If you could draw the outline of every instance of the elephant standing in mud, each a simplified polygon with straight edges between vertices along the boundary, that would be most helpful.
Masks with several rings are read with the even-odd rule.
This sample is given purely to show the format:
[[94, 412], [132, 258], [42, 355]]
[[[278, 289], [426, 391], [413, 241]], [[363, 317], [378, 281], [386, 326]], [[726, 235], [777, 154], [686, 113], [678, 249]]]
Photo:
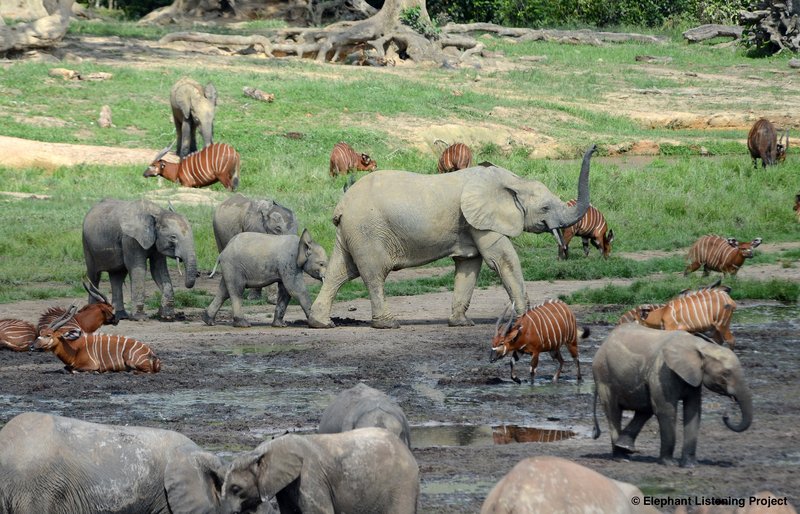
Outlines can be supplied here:
[[213, 143], [213, 123], [217, 101], [217, 91], [213, 84], [209, 83], [204, 87], [192, 79], [184, 77], [176, 82], [170, 92], [170, 102], [176, 131], [177, 145], [177, 153], [182, 159], [190, 153], [197, 151], [196, 132], [199, 128], [205, 147]]
[[410, 448], [410, 428], [405, 414], [398, 404], [382, 392], [361, 383], [355, 386], [340, 393], [328, 406], [323, 413], [320, 422], [318, 433], [339, 433], [358, 428], [371, 427], [378, 427], [386, 429], [397, 436]]
[[[633, 324], [624, 324], [614, 329], [599, 348], [593, 360], [593, 371], [595, 383], [594, 418], [594, 439], [599, 438], [600, 432], [596, 412], [598, 396], [603, 406], [611, 433], [612, 450], [615, 457], [635, 452], [635, 440], [645, 423], [655, 414], [658, 421], [661, 443], [659, 462], [670, 465], [675, 464], [673, 455], [676, 439], [677, 405], [682, 400], [684, 430], [681, 466], [692, 466], [696, 465], [696, 449], [700, 426], [701, 396], [703, 386], [719, 394], [733, 398], [741, 409], [742, 420], [736, 425], [726, 416], [722, 418], [726, 426], [737, 433], [748, 429], [752, 420], [752, 397], [744, 377], [740, 362], [732, 351], [684, 331], [664, 331]], [[622, 410], [634, 410], [634, 417], [625, 428], [621, 430]]]
[[144, 427], [106, 425], [30, 411], [13, 417], [0, 432], [0, 514], [18, 513], [85, 514], [120, 512], [143, 514], [213, 514], [218, 512], [220, 488], [226, 468], [217, 456], [203, 450], [188, 438], [176, 432]]
[[444, 174], [427, 175], [398, 171], [378, 171], [360, 179], [344, 195], [334, 210], [336, 237], [327, 275], [311, 311], [310, 326], [317, 328], [334, 327], [329, 315], [338, 289], [346, 282], [360, 276], [368, 288], [372, 311], [372, 326], [376, 328], [395, 328], [399, 325], [385, 303], [384, 283], [389, 272], [428, 263], [443, 257], [451, 257], [455, 262], [454, 294], [449, 324], [453, 326], [472, 325], [466, 314], [482, 262], [498, 273], [518, 315], [523, 314], [528, 304], [520, 262], [510, 238], [519, 235], [523, 230], [536, 233], [553, 232], [563, 247], [560, 230], [577, 222], [589, 208], [589, 172], [591, 155], [596, 150], [593, 145], [584, 155], [578, 186], [578, 197], [575, 206], [569, 206], [537, 181], [523, 179], [507, 170], [488, 164]]
[[[146, 319], [144, 311], [145, 291], [145, 272], [149, 262], [151, 276], [162, 293], [161, 305], [158, 314], [162, 320], [173, 320], [175, 316], [173, 288], [169, 274], [166, 257], [182, 260], [185, 264], [185, 286], [190, 289], [194, 286], [197, 274], [195, 249], [192, 229], [184, 216], [163, 208], [147, 200], [124, 201], [106, 198], [92, 207], [84, 218], [82, 237], [88, 280], [97, 288], [102, 271], [108, 272], [112, 288], [112, 301], [117, 319], [132, 319], [138, 321]], [[124, 307], [123, 282], [129, 273], [135, 313], [131, 317]], [[94, 303], [95, 299], [90, 297], [89, 302]]]
[[381, 428], [362, 428], [338, 434], [285, 435], [263, 443], [253, 450], [236, 457], [228, 468], [222, 488], [221, 509], [224, 514], [251, 512], [272, 497], [276, 498], [281, 514], [303, 513], [312, 514], [346, 513], [351, 514], [414, 514], [416, 510], [420, 486], [418, 466], [411, 452], [396, 436]]

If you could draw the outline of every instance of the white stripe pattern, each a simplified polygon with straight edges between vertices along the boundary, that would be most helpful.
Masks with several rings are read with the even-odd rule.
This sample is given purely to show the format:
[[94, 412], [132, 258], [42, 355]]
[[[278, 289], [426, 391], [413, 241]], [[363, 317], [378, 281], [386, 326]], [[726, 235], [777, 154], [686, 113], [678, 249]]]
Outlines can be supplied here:
[[696, 270], [702, 265], [706, 274], [709, 270], [735, 275], [743, 264], [746, 258], [750, 258], [754, 255], [752, 249], [753, 243], [738, 243], [738, 247], [732, 246], [727, 239], [714, 235], [706, 235], [698, 239], [691, 247], [688, 254], [688, 265], [684, 273], [688, 274]]
[[213, 143], [196, 152], [190, 154], [180, 161], [177, 176], [177, 181], [187, 187], [202, 187], [210, 185], [218, 181], [222, 182], [225, 187], [234, 191], [238, 185], [238, 178], [240, 167], [240, 156], [232, 146], [224, 143]]
[[334, 147], [330, 156], [330, 163], [329, 172], [332, 178], [340, 174], [346, 174], [352, 170], [369, 171], [374, 171], [377, 167], [377, 163], [366, 154], [358, 154], [351, 146], [344, 142], [338, 142]]
[[17, 319], [2, 319], [0, 322], [0, 348], [7, 348], [16, 351], [27, 351], [37, 336], [37, 331], [35, 326], [29, 322]]
[[437, 166], [438, 173], [446, 173], [470, 167], [472, 160], [472, 153], [469, 147], [463, 143], [454, 143], [446, 148], [440, 157]]

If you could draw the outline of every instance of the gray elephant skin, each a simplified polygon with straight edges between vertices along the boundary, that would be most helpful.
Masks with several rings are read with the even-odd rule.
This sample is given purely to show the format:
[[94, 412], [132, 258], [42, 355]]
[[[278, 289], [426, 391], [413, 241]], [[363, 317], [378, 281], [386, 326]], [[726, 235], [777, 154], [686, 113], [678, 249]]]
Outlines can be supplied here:
[[251, 325], [242, 315], [242, 296], [245, 288], [260, 288], [278, 282], [278, 294], [272, 326], [287, 326], [283, 319], [290, 298], [296, 298], [308, 318], [311, 300], [303, 279], [303, 272], [321, 281], [326, 273], [327, 257], [323, 248], [312, 240], [306, 229], [301, 236], [291, 235], [278, 235], [244, 232], [233, 237], [217, 259], [222, 275], [216, 296], [202, 316], [206, 324], [213, 325], [215, 316], [226, 299], [230, 298], [232, 306], [234, 326], [247, 327]]
[[213, 143], [213, 123], [217, 101], [217, 92], [213, 84], [209, 83], [204, 87], [194, 80], [184, 76], [173, 85], [170, 95], [170, 101], [178, 146], [177, 151], [178, 155], [183, 158], [190, 153], [197, 151], [196, 130], [200, 131], [205, 147]]
[[316, 328], [328, 328], [334, 326], [330, 318], [332, 304], [339, 289], [345, 282], [360, 276], [369, 290], [372, 314], [372, 326], [376, 328], [395, 328], [399, 325], [385, 303], [384, 283], [389, 271], [422, 265], [444, 257], [451, 257], [455, 262], [454, 294], [449, 322], [451, 326], [472, 325], [466, 314], [482, 262], [498, 273], [518, 315], [524, 314], [527, 301], [520, 262], [510, 238], [525, 231], [537, 233], [553, 232], [561, 243], [560, 230], [577, 222], [589, 207], [589, 169], [593, 146], [584, 155], [578, 186], [578, 198], [575, 206], [569, 207], [538, 181], [525, 180], [507, 170], [488, 164], [445, 174], [427, 175], [398, 171], [378, 171], [360, 179], [346, 192], [335, 209], [333, 219], [336, 229], [336, 237], [327, 275], [312, 308], [309, 325]]
[[[612, 450], [615, 458], [635, 451], [635, 440], [645, 423], [655, 414], [658, 421], [661, 444], [659, 462], [670, 465], [676, 464], [673, 455], [676, 442], [676, 426], [678, 402], [683, 401], [684, 433], [681, 466], [692, 466], [696, 465], [696, 450], [700, 424], [702, 386], [714, 392], [734, 399], [741, 410], [741, 421], [733, 424], [726, 415], [722, 419], [728, 428], [736, 432], [746, 431], [752, 421], [752, 398], [739, 361], [733, 351], [683, 331], [663, 331], [632, 324], [625, 324], [614, 329], [597, 351], [593, 361], [593, 371], [595, 383], [594, 439], [600, 435], [596, 412], [598, 396], [605, 411], [611, 434]], [[634, 417], [625, 428], [621, 429], [622, 410], [634, 410]]]
[[[106, 199], [93, 206], [84, 218], [82, 238], [88, 277], [94, 286], [98, 286], [102, 271], [108, 272], [112, 288], [112, 302], [118, 319], [146, 320], [144, 311], [146, 267], [149, 263], [151, 276], [162, 293], [161, 304], [158, 315], [165, 320], [174, 320], [174, 293], [166, 261], [167, 257], [179, 259], [185, 263], [185, 286], [190, 289], [194, 286], [197, 273], [195, 248], [192, 229], [185, 217], [173, 211], [164, 209], [152, 202], [145, 200], [127, 201]], [[134, 308], [134, 315], [130, 317], [124, 307], [123, 282], [129, 273]], [[90, 303], [97, 301], [90, 297]]]
[[102, 425], [70, 418], [32, 412], [18, 415], [7, 423], [0, 432], [0, 514], [20, 513], [77, 514], [102, 513], [155, 514], [210, 514], [218, 511], [220, 488], [226, 467], [216, 456], [203, 450], [188, 438], [176, 432], [143, 427]]
[[394, 434], [410, 448], [410, 428], [405, 414], [398, 404], [384, 393], [362, 383], [340, 393], [328, 406], [323, 413], [319, 424], [318, 433], [339, 433], [358, 428], [371, 427], [379, 427], [387, 430]]
[[334, 513], [363, 514], [408, 514], [416, 512], [419, 489], [419, 468], [411, 452], [396, 436], [381, 428], [363, 428], [338, 434], [285, 435], [263, 443], [254, 450], [235, 458], [229, 467], [222, 488], [222, 513], [250, 512], [263, 501], [275, 497], [281, 513], [326, 514]]
[[[614, 480], [581, 465], [563, 458], [548, 456], [539, 456], [522, 460], [498, 482], [488, 495], [481, 508], [481, 514], [550, 513], [592, 514], [597, 513], [634, 514], [658, 514], [656, 508], [640, 505], [638, 501], [631, 502], [634, 497], [640, 499], [644, 496], [637, 487], [631, 484]], [[567, 491], [564, 484], [571, 484]]]

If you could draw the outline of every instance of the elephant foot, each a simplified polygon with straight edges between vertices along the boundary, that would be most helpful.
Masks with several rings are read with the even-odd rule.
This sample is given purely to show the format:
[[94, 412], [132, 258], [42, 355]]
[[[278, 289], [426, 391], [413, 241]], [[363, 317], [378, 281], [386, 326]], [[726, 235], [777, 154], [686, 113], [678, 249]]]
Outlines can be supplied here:
[[120, 310], [122, 311], [117, 311], [115, 312], [115, 316], [117, 320], [130, 319], [130, 317], [129, 313], [125, 310]]
[[677, 466], [678, 462], [672, 457], [660, 457], [658, 460], [659, 463], [663, 465], [672, 467], [673, 466]]
[[308, 317], [308, 326], [311, 328], [324, 329], [329, 328], [333, 328], [336, 326], [329, 317], [325, 320], [317, 319], [313, 315]]
[[372, 328], [381, 329], [396, 329], [400, 327], [399, 323], [396, 319], [392, 318], [387, 319], [385, 318], [378, 319], [373, 319], [371, 324]]
[[209, 326], [214, 326], [215, 322], [214, 318], [209, 315], [205, 310], [201, 314], [201, 318], [204, 323]]
[[275, 327], [281, 328], [289, 326], [288, 325], [283, 319], [280, 320], [276, 319], [270, 324], [274, 327]]
[[625, 434], [621, 434], [618, 438], [614, 443], [614, 447], [619, 450], [628, 453], [635, 453], [635, 443], [634, 439], [630, 436]]
[[474, 326], [474, 322], [462, 314], [456, 316], [452, 316], [448, 321], [448, 325], [452, 327], [467, 327]]
[[251, 325], [246, 319], [242, 318], [234, 318], [233, 322], [233, 326], [235, 327], [246, 328], [250, 327]]
[[612, 457], [616, 459], [626, 459], [633, 453], [635, 453], [635, 450], [627, 448], [622, 448], [613, 443], [612, 448]]
[[683, 457], [680, 462], [680, 467], [688, 468], [692, 468], [696, 467], [697, 463], [697, 460], [695, 456], [690, 456], [692, 457]]

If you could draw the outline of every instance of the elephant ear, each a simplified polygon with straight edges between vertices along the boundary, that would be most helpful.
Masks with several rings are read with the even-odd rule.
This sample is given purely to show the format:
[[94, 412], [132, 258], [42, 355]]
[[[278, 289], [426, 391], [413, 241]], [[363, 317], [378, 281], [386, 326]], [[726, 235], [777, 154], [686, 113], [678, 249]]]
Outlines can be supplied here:
[[152, 247], [156, 240], [156, 221], [157, 215], [153, 212], [151, 206], [144, 202], [133, 202], [125, 207], [124, 211], [121, 217], [120, 227], [123, 234], [136, 240], [143, 248], [148, 249]]
[[668, 368], [669, 368], [691, 386], [696, 387], [701, 385], [703, 376], [703, 356], [695, 342], [687, 339], [695, 337], [684, 333], [675, 332], [673, 337], [669, 338], [664, 344], [663, 349], [663, 354], [664, 360]]
[[262, 499], [273, 497], [300, 477], [303, 466], [303, 461], [305, 446], [301, 436], [291, 435], [286, 435], [270, 442], [257, 461], [258, 475], [258, 486]]
[[219, 499], [224, 478], [225, 468], [219, 458], [210, 453], [186, 447], [181, 447], [176, 450], [174, 455], [168, 459], [164, 472], [164, 485], [170, 510], [173, 514], [212, 514], [217, 512], [219, 505]]
[[271, 200], [253, 200], [250, 204], [243, 218], [242, 228], [244, 232], [250, 232], [269, 233], [267, 221], [269, 212], [273, 207], [275, 203]]
[[520, 180], [508, 171], [494, 167], [473, 170], [474, 174], [468, 179], [463, 188], [460, 201], [462, 211], [467, 222], [476, 229], [497, 232], [509, 237], [515, 237], [522, 233], [524, 226], [524, 210], [518, 198], [518, 193], [514, 186]]
[[307, 230], [308, 229], [304, 229], [300, 237], [300, 240], [298, 246], [297, 258], [296, 261], [298, 269], [302, 269], [306, 263], [311, 252], [310, 246], [313, 242]]

